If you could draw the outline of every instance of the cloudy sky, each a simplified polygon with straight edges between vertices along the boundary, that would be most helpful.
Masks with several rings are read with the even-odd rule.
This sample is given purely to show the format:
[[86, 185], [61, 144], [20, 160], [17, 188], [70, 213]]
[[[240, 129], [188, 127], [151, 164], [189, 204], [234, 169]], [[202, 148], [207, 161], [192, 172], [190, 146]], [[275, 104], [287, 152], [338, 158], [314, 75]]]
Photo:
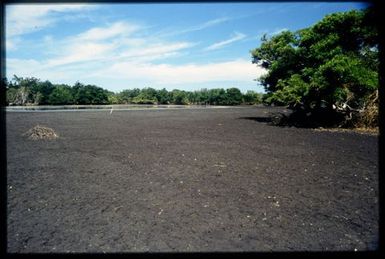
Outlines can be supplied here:
[[35, 77], [55, 83], [66, 83], [72, 85], [77, 81], [87, 84], [94, 84], [116, 92], [136, 87], [141, 88], [146, 87], [189, 90], [197, 90], [203, 88], [222, 88], [237, 87], [244, 92], [248, 90], [263, 91], [262, 87], [254, 80], [265, 72], [251, 62], [250, 50], [260, 45], [260, 39], [263, 34], [273, 35], [283, 30], [296, 30], [310, 26], [329, 13], [365, 8], [364, 4], [356, 3], [271, 3], [154, 4], [54, 4], [6, 5], [6, 71], [8, 79], [15, 75], [25, 77]]

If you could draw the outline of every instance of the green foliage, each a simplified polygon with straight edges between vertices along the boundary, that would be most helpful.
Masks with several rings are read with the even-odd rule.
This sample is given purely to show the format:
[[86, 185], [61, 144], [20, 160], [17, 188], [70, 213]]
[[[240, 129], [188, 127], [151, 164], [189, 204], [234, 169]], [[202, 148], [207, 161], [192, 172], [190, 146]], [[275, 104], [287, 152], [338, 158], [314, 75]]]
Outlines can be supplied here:
[[118, 94], [117, 95], [118, 102], [121, 103], [126, 104], [131, 103], [133, 98], [139, 95], [140, 91], [140, 89], [136, 88], [128, 90], [124, 90]]
[[164, 88], [161, 90], [157, 91], [156, 96], [156, 98], [159, 104], [168, 104], [172, 102], [172, 97], [170, 93]]
[[210, 89], [208, 92], [208, 103], [212, 105], [222, 105], [226, 103], [226, 99], [227, 99], [226, 95], [226, 91], [223, 89], [220, 88], [216, 89]]
[[279, 79], [277, 83], [277, 88], [280, 90], [275, 91], [274, 95], [269, 96], [265, 101], [267, 103], [272, 103], [280, 105], [291, 104], [296, 105], [302, 102], [301, 96], [307, 96], [310, 87], [307, 83], [303, 81], [300, 75], [294, 73], [290, 78], [285, 80]]
[[245, 92], [247, 93], [243, 96], [244, 103], [247, 104], [251, 105], [252, 104], [258, 104], [262, 103], [262, 96], [264, 96], [260, 93], [259, 93], [252, 91], [248, 90], [250, 91]]
[[295, 32], [285, 31], [270, 38], [263, 37], [261, 46], [251, 51], [253, 62], [267, 69], [268, 73], [259, 79], [267, 93], [262, 100], [268, 104], [287, 105], [294, 107], [300, 106], [310, 111], [324, 108], [331, 109], [343, 105], [358, 109], [363, 107], [365, 98], [378, 88], [378, 68], [379, 62], [378, 55], [378, 36], [376, 27], [373, 22], [372, 9], [360, 11], [355, 10], [328, 15], [315, 25]]
[[102, 88], [92, 85], [84, 85], [78, 82], [73, 86], [72, 91], [73, 95], [75, 104], [108, 104], [108, 91]]
[[44, 96], [41, 92], [38, 92], [33, 95], [33, 100], [34, 104], [38, 105], [39, 104], [41, 103]]
[[18, 95], [18, 91], [20, 91], [16, 88], [8, 88], [6, 92], [6, 104], [17, 104]]
[[188, 104], [188, 101], [187, 96], [185, 91], [178, 90], [174, 89], [171, 93], [172, 99], [172, 103], [179, 105]]
[[262, 38], [262, 44], [260, 48], [257, 48], [251, 52], [253, 58], [253, 62], [260, 65], [268, 70], [268, 74], [261, 79], [262, 84], [265, 86], [268, 92], [272, 92], [277, 90], [278, 79], [290, 77], [293, 72], [297, 70], [300, 64], [298, 63], [299, 57], [299, 52], [296, 46], [298, 43], [297, 35], [289, 31], [285, 31], [271, 38], [270, 40], [265, 37]]
[[196, 99], [198, 100], [197, 104], [207, 104], [209, 100], [209, 94], [208, 89], [204, 88], [203, 89], [199, 91], [196, 91], [194, 92], [196, 96], [195, 100]]
[[74, 98], [72, 94], [71, 87], [66, 85], [60, 85], [56, 87], [55, 88], [51, 93], [48, 98], [48, 102], [51, 104], [55, 105], [72, 104], [74, 103]]
[[242, 103], [243, 99], [242, 93], [241, 93], [239, 89], [235, 88], [230, 88], [226, 90], [225, 104], [230, 105], [238, 105]]
[[43, 82], [35, 78], [19, 78], [16, 75], [12, 81], [6, 81], [6, 100], [8, 105], [45, 104], [58, 105], [75, 104], [79, 104], [83, 105], [88, 104], [177, 104], [181, 105], [192, 104], [203, 105], [201, 104], [218, 105], [238, 105], [242, 103], [249, 104], [254, 104], [261, 103], [262, 94], [250, 91], [243, 95], [238, 88], [230, 88], [226, 90], [222, 88], [208, 89], [202, 89], [198, 91], [185, 91], [175, 89], [169, 92], [165, 88], [158, 90], [149, 87], [141, 89], [137, 88], [124, 90], [118, 93], [115, 93], [93, 85], [85, 85], [79, 82], [72, 86], [61, 84], [53, 84], [47, 80]]
[[118, 104], [120, 103], [119, 100], [118, 94], [117, 96], [114, 92], [109, 92], [107, 93], [108, 97], [108, 103], [111, 104]]
[[157, 103], [157, 99], [156, 96], [157, 92], [155, 89], [151, 88], [143, 88], [137, 96], [133, 97], [132, 102], [136, 104], [155, 104]]

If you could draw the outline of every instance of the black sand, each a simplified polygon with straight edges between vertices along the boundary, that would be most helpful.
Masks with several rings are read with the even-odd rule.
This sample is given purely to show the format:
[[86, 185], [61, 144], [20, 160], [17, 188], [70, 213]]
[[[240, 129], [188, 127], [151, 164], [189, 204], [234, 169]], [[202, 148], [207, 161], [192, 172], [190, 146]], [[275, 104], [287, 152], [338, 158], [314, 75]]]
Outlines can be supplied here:
[[[231, 108], [223, 109], [116, 111], [43, 112], [7, 112], [8, 206], [8, 252], [111, 252], [150, 251], [154, 252], [193, 251], [268, 251], [373, 250], [378, 249], [378, 137], [354, 133], [320, 132], [310, 129], [284, 128], [271, 126], [263, 122], [270, 108]], [[54, 140], [29, 140], [21, 135], [38, 124], [52, 128], [61, 136]]]

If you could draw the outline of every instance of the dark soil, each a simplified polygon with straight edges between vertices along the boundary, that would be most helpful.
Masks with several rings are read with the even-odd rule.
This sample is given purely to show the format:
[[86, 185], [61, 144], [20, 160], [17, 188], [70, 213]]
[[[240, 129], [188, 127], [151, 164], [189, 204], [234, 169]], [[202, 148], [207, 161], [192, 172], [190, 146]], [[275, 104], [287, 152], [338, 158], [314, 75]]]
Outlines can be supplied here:
[[[93, 111], [61, 112], [7, 112], [8, 206], [8, 229], [7, 238], [8, 252], [113, 252], [150, 251], [154, 252], [193, 251], [277, 251], [378, 250], [378, 137], [346, 132], [321, 132], [304, 128], [269, 126], [268, 113], [278, 109], [254, 108], [154, 110], [142, 111]], [[38, 124], [52, 128], [60, 137], [53, 140], [30, 140], [21, 134]]]

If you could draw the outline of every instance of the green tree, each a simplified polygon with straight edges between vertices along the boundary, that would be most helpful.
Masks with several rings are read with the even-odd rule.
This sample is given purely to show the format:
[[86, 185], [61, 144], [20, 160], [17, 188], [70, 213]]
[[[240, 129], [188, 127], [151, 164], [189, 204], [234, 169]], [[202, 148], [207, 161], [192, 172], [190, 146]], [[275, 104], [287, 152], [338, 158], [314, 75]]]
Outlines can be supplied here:
[[171, 93], [172, 99], [172, 103], [177, 105], [181, 105], [188, 104], [188, 102], [187, 95], [185, 91], [181, 91], [181, 90], [174, 89]]
[[62, 105], [69, 104], [73, 104], [74, 98], [73, 100], [72, 90], [70, 86], [64, 85], [57, 85], [49, 96], [48, 99], [49, 104], [56, 105]]
[[7, 105], [11, 104], [13, 105], [18, 103], [18, 89], [13, 87], [12, 88], [8, 88], [6, 91], [6, 103]]
[[107, 104], [108, 102], [108, 91], [102, 88], [92, 85], [84, 85], [78, 82], [72, 87], [72, 93], [74, 98], [74, 102], [77, 104]]
[[225, 104], [230, 105], [238, 105], [242, 103], [243, 96], [242, 95], [241, 91], [237, 88], [230, 88], [226, 90], [226, 99]]
[[117, 96], [119, 103], [126, 103], [124, 104], [132, 103], [133, 98], [134, 98], [140, 94], [140, 90], [139, 88], [135, 88], [130, 90], [131, 89], [121, 91]]
[[254, 91], [248, 90], [243, 96], [243, 100], [245, 104], [258, 104], [262, 103], [262, 94], [258, 93]]
[[164, 88], [162, 89], [158, 91], [157, 90], [156, 96], [157, 102], [160, 104], [169, 104], [172, 100], [171, 94]]
[[208, 103], [211, 105], [222, 105], [226, 104], [227, 97], [226, 95], [226, 91], [222, 88], [213, 88], [215, 89], [210, 89], [208, 92]]
[[137, 96], [132, 99], [132, 102], [138, 104], [156, 104], [157, 102], [157, 97], [156, 99], [157, 92], [155, 89], [151, 88], [143, 88]]
[[108, 99], [108, 104], [119, 104], [118, 94], [113, 93], [115, 92], [107, 91]]
[[285, 31], [270, 38], [263, 37], [261, 46], [251, 51], [254, 63], [267, 69], [268, 73], [259, 79], [267, 93], [263, 100], [270, 104], [288, 105], [295, 109], [303, 109], [308, 112], [317, 112], [321, 110], [333, 112], [337, 110], [349, 110], [362, 109], [367, 97], [378, 88], [378, 68], [379, 62], [378, 55], [378, 36], [371, 9], [361, 11], [355, 10], [328, 15], [313, 26], [295, 32]]
[[199, 91], [197, 91], [197, 97], [199, 104], [208, 104], [209, 102], [209, 92], [207, 88], [204, 88]]
[[33, 90], [36, 89], [36, 85], [39, 83], [39, 79], [32, 77], [22, 78], [24, 77], [17, 77], [15, 74], [12, 80], [14, 82], [10, 85], [18, 89], [18, 95], [17, 93], [16, 103], [22, 105], [28, 104], [30, 103], [34, 103], [34, 95], [37, 92]]

